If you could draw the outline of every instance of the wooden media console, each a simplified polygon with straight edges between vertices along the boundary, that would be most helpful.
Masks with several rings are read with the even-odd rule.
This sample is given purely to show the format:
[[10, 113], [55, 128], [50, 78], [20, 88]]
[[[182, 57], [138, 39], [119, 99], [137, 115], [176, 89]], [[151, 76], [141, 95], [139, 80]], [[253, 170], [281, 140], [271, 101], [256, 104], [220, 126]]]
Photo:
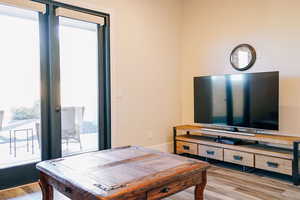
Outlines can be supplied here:
[[[191, 125], [183, 125], [181, 126], [177, 126], [173, 128], [174, 136], [174, 153], [179, 154], [186, 153], [203, 157], [238, 164], [244, 166], [267, 170], [291, 176], [295, 185], [300, 185], [299, 158], [299, 149], [300, 137], [284, 136], [280, 135], [264, 134], [246, 135], [205, 130], [204, 127]], [[242, 144], [235, 145], [225, 144], [216, 142], [215, 139], [220, 137], [233, 138], [242, 140]], [[274, 145], [270, 145], [268, 144], [276, 144]]]

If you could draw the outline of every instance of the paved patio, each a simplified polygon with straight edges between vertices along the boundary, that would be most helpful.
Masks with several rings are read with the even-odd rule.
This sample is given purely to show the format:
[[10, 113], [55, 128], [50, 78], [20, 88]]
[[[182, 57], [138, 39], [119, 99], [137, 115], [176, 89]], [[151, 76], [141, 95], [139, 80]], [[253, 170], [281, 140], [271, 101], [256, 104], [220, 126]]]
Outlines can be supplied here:
[[[40, 160], [40, 147], [37, 138], [37, 134], [35, 129], [35, 125], [36, 121], [31, 121], [31, 122], [16, 126], [8, 129], [4, 127], [2, 131], [0, 131], [0, 168], [6, 168], [11, 166], [20, 165], [27, 163], [35, 162]], [[63, 143], [63, 155], [69, 155], [84, 152], [97, 150], [98, 143], [97, 145], [98, 138], [97, 133], [82, 133], [80, 137], [82, 144], [82, 150], [80, 150], [80, 145], [76, 142], [70, 142], [69, 144]], [[25, 131], [17, 132], [16, 137], [16, 157], [14, 151], [14, 145], [13, 134], [12, 136], [12, 140], [10, 144], [10, 130], [19, 130], [21, 129], [33, 129], [33, 139], [30, 132], [28, 136], [28, 150], [27, 147], [27, 136]]]

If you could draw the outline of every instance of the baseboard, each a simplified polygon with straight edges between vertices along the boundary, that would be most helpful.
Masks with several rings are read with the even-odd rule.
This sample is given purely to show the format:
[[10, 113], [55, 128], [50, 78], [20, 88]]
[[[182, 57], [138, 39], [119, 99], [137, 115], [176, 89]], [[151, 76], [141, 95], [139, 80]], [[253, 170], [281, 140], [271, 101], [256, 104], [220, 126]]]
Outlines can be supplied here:
[[165, 152], [172, 153], [173, 151], [173, 142], [167, 142], [169, 143], [164, 143], [156, 145], [148, 146], [148, 148], [149, 148], [163, 152]]

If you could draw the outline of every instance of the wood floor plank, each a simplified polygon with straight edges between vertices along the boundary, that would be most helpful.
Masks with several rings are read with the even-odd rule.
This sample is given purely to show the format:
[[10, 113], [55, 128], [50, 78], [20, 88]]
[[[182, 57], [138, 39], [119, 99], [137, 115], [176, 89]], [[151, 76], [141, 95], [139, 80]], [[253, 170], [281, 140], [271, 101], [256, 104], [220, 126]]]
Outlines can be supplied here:
[[255, 178], [253, 179], [248, 177], [238, 176], [237, 176], [233, 173], [234, 174], [230, 174], [226, 173], [224, 176], [224, 173], [223, 173], [212, 172], [207, 175], [209, 176], [223, 178], [225, 178], [221, 180], [223, 180], [224, 184], [229, 184], [227, 185], [233, 184], [233, 186], [238, 187], [242, 186], [251, 189], [261, 191], [261, 192], [273, 194], [277, 196], [279, 194], [283, 193], [285, 190], [281, 188], [266, 184], [262, 183], [259, 178]]
[[[300, 200], [300, 187], [295, 186], [290, 182], [275, 179], [250, 173], [246, 173], [226, 168], [216, 166], [212, 166], [208, 172], [208, 181], [205, 193], [205, 200]], [[37, 183], [27, 185], [7, 190], [0, 191], [0, 200], [41, 200], [41, 194], [40, 189]], [[194, 188], [188, 188], [188, 189], [172, 196], [165, 199], [167, 200], [192, 200], [194, 196]], [[67, 200], [69, 199], [56, 192], [55, 193], [55, 200]]]

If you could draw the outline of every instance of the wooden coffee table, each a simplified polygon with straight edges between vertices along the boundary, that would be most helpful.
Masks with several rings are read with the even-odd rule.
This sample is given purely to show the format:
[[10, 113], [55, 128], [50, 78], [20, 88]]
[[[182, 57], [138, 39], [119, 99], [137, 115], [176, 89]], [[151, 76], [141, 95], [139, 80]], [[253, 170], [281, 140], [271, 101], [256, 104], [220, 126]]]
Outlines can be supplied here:
[[203, 193], [206, 183], [206, 171], [210, 165], [204, 162], [171, 154], [163, 153], [145, 148], [131, 146], [133, 147], [124, 147], [78, 155], [64, 158], [46, 161], [37, 164], [37, 168], [40, 172], [40, 184], [43, 195], [43, 200], [53, 200], [53, 187], [66, 196], [73, 200], [148, 200], [161, 199], [188, 188], [195, 185], [195, 200], [203, 200]]

